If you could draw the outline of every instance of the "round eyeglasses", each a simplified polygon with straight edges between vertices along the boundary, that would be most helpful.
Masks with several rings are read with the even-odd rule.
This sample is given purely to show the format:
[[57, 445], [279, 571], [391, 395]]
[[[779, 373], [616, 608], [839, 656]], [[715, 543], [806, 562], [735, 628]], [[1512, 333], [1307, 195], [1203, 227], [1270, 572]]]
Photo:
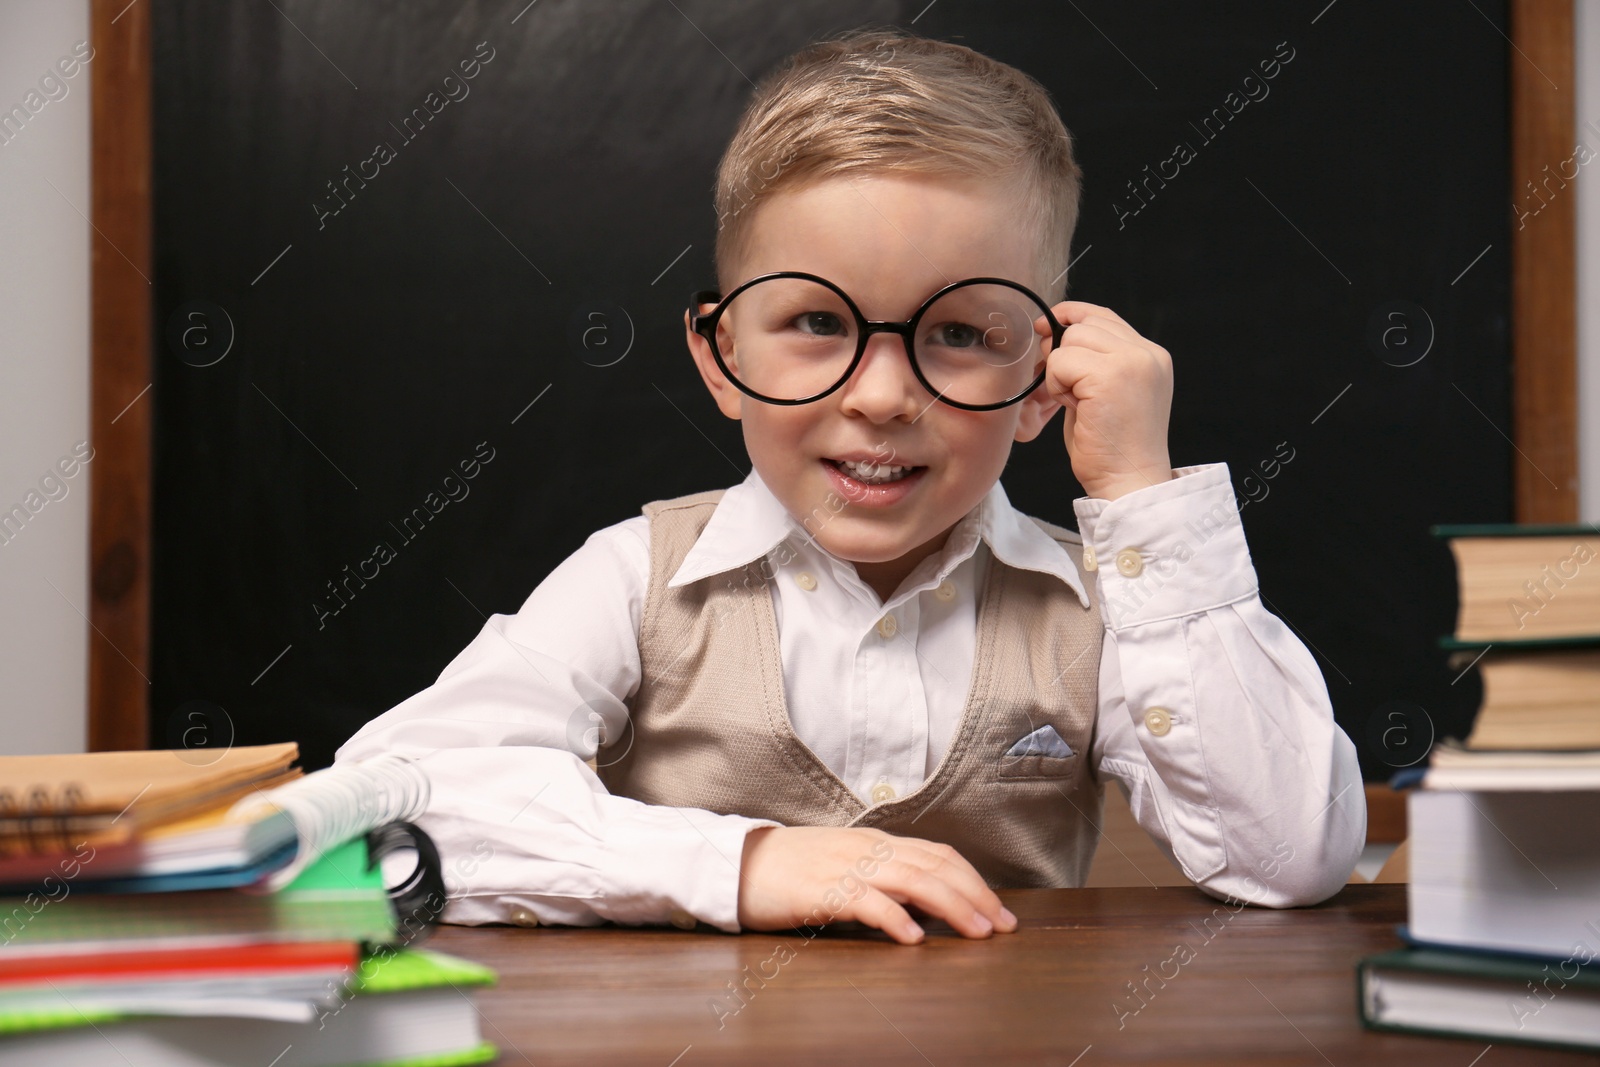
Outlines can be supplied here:
[[[977, 277], [954, 282], [931, 295], [906, 322], [868, 320], [842, 288], [814, 274], [781, 270], [740, 283], [726, 298], [713, 289], [692, 294], [690, 327], [709, 342], [719, 368], [743, 393], [766, 403], [792, 405], [818, 401], [839, 389], [859, 365], [871, 334], [885, 331], [901, 335], [915, 377], [937, 400], [964, 410], [994, 410], [1017, 402], [1043, 383], [1046, 353], [1033, 323], [1042, 316], [1051, 324], [1054, 348], [1060, 345], [1065, 328], [1039, 296], [1019, 283], [999, 278]], [[702, 314], [701, 305], [717, 305]]]

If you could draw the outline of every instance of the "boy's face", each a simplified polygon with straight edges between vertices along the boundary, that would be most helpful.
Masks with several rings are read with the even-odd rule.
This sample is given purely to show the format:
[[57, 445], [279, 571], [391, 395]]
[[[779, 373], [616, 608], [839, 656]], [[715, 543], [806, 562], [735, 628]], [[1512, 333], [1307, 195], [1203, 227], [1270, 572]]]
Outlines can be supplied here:
[[[833, 555], [856, 562], [858, 573], [884, 597], [922, 560], [939, 549], [952, 526], [984, 498], [1006, 464], [1012, 442], [1031, 440], [1059, 407], [1041, 386], [1017, 404], [991, 411], [967, 411], [936, 401], [914, 376], [900, 336], [874, 333], [855, 372], [838, 390], [813, 403], [790, 406], [768, 404], [741, 393], [718, 369], [705, 339], [690, 331], [688, 341], [703, 378], [724, 415], [743, 421], [746, 448], [761, 478], [795, 518]], [[1038, 277], [1038, 238], [1022, 229], [1012, 191], [990, 183], [930, 176], [885, 174], [835, 178], [776, 194], [756, 207], [735, 277], [739, 281], [778, 270], [806, 271], [831, 281], [851, 296], [867, 319], [906, 321], [931, 294], [953, 281], [982, 275], [1017, 281], [1045, 298], [1048, 280]], [[916, 467], [901, 481], [869, 487], [838, 468], [841, 458]], [[721, 328], [730, 346], [737, 344], [737, 316], [725, 315]]]

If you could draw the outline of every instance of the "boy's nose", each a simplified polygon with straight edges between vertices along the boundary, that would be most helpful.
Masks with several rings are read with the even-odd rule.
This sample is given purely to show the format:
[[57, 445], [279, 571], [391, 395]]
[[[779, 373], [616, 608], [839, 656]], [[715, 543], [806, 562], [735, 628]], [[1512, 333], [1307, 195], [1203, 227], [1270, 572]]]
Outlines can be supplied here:
[[910, 341], [892, 333], [877, 333], [870, 337], [860, 362], [841, 390], [841, 409], [854, 412], [875, 422], [886, 422], [897, 417], [915, 417], [926, 402], [932, 400], [913, 372], [907, 346]]

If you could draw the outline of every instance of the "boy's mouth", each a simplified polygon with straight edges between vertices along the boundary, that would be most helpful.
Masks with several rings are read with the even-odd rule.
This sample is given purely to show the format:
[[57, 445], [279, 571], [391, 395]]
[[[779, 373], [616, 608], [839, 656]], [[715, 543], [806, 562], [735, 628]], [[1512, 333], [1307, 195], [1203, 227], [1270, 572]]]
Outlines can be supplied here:
[[929, 468], [925, 466], [887, 463], [872, 459], [842, 459], [824, 458], [819, 461], [839, 494], [853, 506], [870, 508], [891, 506], [905, 499], [921, 483]]
[[867, 461], [824, 459], [824, 462], [845, 475], [852, 480], [868, 486], [879, 485], [900, 481], [926, 468], [920, 466]]

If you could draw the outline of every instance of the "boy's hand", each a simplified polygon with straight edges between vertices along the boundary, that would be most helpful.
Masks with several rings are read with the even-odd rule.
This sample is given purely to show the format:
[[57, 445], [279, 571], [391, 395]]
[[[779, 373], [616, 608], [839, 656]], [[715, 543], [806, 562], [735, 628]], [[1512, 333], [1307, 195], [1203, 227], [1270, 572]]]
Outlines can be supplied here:
[[1043, 316], [1034, 322], [1049, 356], [1043, 385], [1050, 397], [1065, 408], [1064, 438], [1075, 475], [1088, 495], [1108, 500], [1173, 477], [1166, 440], [1174, 380], [1169, 352], [1142, 336], [1109, 308], [1081, 301], [1063, 301], [1051, 310], [1066, 327], [1060, 348], [1050, 352], [1051, 330]]
[[902, 944], [915, 944], [923, 938], [923, 931], [903, 906], [908, 904], [945, 921], [966, 937], [985, 938], [994, 931], [1013, 932], [1018, 923], [973, 867], [950, 846], [914, 838], [893, 836], [877, 829], [821, 827], [763, 827], [747, 833], [744, 843], [738, 910], [739, 925], [751, 930], [780, 930], [833, 921], [854, 920], [883, 930]]

